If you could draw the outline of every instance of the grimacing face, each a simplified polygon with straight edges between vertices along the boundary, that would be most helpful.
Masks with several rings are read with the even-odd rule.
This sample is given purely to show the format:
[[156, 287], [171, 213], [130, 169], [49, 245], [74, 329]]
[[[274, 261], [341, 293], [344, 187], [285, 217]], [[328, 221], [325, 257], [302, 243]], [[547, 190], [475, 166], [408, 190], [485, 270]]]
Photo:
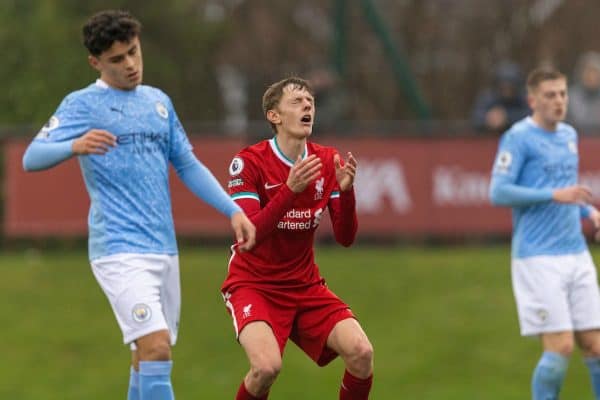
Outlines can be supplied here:
[[139, 39], [136, 35], [130, 42], [123, 42], [115, 41], [111, 47], [98, 56], [90, 55], [88, 58], [91, 66], [100, 72], [100, 78], [112, 87], [123, 90], [131, 90], [141, 83], [143, 75], [143, 59]]
[[283, 88], [283, 94], [278, 104], [273, 110], [269, 110], [267, 116], [270, 122], [274, 123], [277, 127], [278, 132], [283, 131], [294, 137], [305, 138], [311, 135], [315, 116], [315, 110], [314, 97], [305, 88], [299, 89], [293, 84], [289, 84]]
[[555, 127], [557, 123], [563, 121], [566, 117], [568, 102], [567, 86], [566, 79], [561, 78], [559, 79], [541, 81], [537, 88], [529, 92], [529, 104], [533, 111], [533, 118], [542, 124], [544, 128]]

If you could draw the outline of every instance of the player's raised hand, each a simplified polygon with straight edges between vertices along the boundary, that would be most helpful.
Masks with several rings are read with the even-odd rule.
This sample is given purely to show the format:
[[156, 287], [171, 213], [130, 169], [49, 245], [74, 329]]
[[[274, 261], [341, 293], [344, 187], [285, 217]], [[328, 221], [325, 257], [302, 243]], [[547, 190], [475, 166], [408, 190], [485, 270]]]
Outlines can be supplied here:
[[116, 146], [117, 137], [116, 136], [107, 131], [98, 129], [91, 129], [82, 136], [74, 141], [72, 147], [73, 152], [78, 155], [97, 154], [105, 154], [112, 147]]
[[239, 211], [233, 214], [231, 218], [231, 225], [234, 231], [238, 248], [242, 252], [250, 250], [254, 247], [256, 239], [256, 231], [255, 227], [252, 222], [248, 219], [244, 212]]
[[592, 202], [592, 195], [591, 191], [588, 187], [581, 185], [575, 185], [563, 188], [554, 190], [553, 195], [553, 200], [559, 203], [567, 203], [584, 204]]
[[351, 152], [347, 152], [347, 157], [342, 166], [342, 163], [339, 154], [335, 154], [333, 158], [336, 174], [336, 178], [340, 187], [341, 191], [346, 191], [351, 189], [355, 179], [357, 166], [357, 160], [353, 156]]
[[318, 178], [321, 172], [322, 164], [320, 158], [313, 154], [302, 160], [300, 155], [290, 170], [286, 184], [295, 193], [299, 193], [305, 190], [309, 183]]

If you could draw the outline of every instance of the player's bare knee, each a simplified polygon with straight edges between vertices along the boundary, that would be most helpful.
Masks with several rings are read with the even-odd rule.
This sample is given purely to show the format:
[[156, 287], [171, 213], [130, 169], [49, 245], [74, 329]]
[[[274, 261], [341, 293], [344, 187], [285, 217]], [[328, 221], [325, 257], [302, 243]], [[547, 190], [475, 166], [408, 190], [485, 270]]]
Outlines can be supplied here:
[[270, 385], [277, 377], [281, 371], [282, 363], [281, 359], [265, 359], [260, 360], [256, 361], [251, 365], [251, 372], [252, 378], [260, 382]]
[[548, 350], [556, 352], [566, 357], [570, 357], [572, 354], [574, 350], [574, 344], [572, 340], [564, 340], [552, 347], [555, 347], [551, 349]]
[[600, 337], [595, 337], [590, 340], [581, 341], [580, 346], [583, 353], [585, 357], [600, 357]]
[[366, 338], [357, 341], [353, 346], [349, 357], [347, 357], [347, 366], [351, 372], [363, 378], [367, 377], [372, 372], [373, 358], [374, 351], [370, 342]]
[[595, 343], [595, 344], [586, 348], [582, 349], [583, 352], [585, 357], [587, 357], [600, 358], [600, 343]]
[[166, 361], [171, 359], [171, 347], [168, 341], [161, 340], [157, 340], [138, 346], [138, 354], [140, 361]]

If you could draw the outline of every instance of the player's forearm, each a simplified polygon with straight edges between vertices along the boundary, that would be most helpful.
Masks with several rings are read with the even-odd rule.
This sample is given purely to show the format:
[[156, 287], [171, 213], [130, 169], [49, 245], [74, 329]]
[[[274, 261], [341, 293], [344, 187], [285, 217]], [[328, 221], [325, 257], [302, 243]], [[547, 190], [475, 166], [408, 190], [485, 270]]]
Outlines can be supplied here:
[[175, 158], [172, 161], [178, 175], [187, 187], [197, 196], [217, 210], [230, 218], [236, 212], [242, 210], [228, 195], [214, 176], [190, 151], [190, 152]]
[[330, 207], [330, 212], [335, 238], [338, 243], [346, 247], [351, 246], [355, 239], [358, 227], [356, 211], [356, 204], [354, 190], [344, 192], [340, 192], [338, 207]]
[[34, 140], [28, 147], [23, 157], [23, 167], [25, 171], [35, 171], [44, 170], [52, 167], [69, 158], [74, 155], [72, 148], [73, 140], [70, 140], [62, 142], [45, 142]]
[[277, 228], [277, 224], [285, 214], [292, 206], [296, 194], [290, 190], [287, 185], [281, 185], [281, 186], [275, 196], [267, 203], [265, 207], [257, 210], [244, 210], [249, 218], [256, 228], [256, 242], [257, 244], [261, 242], [266, 238]]
[[500, 206], [525, 206], [545, 202], [552, 201], [553, 192], [552, 189], [543, 188], [543, 189], [525, 187], [505, 182], [498, 182], [492, 179], [489, 196], [493, 205]]

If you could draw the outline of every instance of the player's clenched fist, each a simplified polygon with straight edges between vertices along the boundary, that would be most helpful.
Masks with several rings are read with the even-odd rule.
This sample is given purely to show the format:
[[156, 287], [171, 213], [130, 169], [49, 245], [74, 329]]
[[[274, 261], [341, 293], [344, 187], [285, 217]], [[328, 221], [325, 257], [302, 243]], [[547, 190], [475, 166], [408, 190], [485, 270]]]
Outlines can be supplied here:
[[116, 146], [116, 136], [107, 131], [98, 129], [91, 129], [82, 136], [74, 141], [72, 147], [73, 152], [78, 155], [95, 154], [104, 154], [112, 147]]
[[293, 192], [298, 193], [302, 192], [308, 185], [311, 182], [318, 178], [320, 174], [322, 165], [320, 158], [313, 154], [302, 160], [301, 156], [298, 156], [297, 160], [290, 170], [286, 184]]

